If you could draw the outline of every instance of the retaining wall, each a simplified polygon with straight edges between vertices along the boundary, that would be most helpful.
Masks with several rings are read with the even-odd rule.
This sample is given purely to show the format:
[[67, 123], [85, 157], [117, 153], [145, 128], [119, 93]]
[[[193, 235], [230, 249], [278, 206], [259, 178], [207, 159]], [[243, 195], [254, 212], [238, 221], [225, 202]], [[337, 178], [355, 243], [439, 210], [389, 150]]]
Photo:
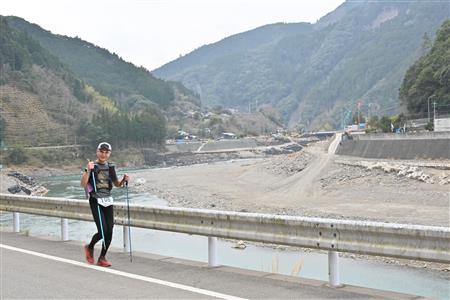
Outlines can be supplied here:
[[450, 139], [450, 131], [444, 132], [415, 132], [417, 133], [410, 132], [401, 134], [389, 133], [379, 133], [363, 134], [351, 135], [352, 140], [396, 140], [400, 139], [403, 140], [408, 139], [406, 140], [413, 139]]
[[257, 147], [257, 144], [255, 140], [251, 138], [247, 138], [243, 139], [229, 140], [224, 140], [216, 141], [205, 144], [205, 145], [202, 149], [202, 151], [216, 151], [233, 149], [248, 148], [253, 148]]
[[202, 144], [201, 142], [187, 142], [189, 143], [184, 143], [176, 144], [166, 145], [166, 149], [171, 152], [196, 152], [197, 150]]
[[430, 139], [419, 138], [415, 139], [365, 139], [341, 141], [335, 154], [354, 156], [366, 158], [408, 159], [416, 159], [420, 158], [425, 159], [450, 159], [450, 138], [436, 138]]

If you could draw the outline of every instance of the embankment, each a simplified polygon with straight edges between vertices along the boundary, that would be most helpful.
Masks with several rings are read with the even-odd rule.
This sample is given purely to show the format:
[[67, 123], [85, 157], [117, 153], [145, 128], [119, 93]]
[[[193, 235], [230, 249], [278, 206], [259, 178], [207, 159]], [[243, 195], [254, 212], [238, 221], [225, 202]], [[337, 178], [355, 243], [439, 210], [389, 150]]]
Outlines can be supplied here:
[[335, 154], [361, 157], [366, 158], [401, 159], [450, 159], [450, 133], [445, 132], [441, 133], [402, 134], [376, 134], [358, 135], [350, 136], [350, 139], [342, 139]]

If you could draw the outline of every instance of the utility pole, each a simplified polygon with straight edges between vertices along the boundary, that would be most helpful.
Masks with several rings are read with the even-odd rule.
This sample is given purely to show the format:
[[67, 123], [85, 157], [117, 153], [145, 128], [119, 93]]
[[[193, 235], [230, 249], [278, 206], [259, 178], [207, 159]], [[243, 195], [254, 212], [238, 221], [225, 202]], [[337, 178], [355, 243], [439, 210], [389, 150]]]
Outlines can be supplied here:
[[430, 100], [429, 102], [430, 98], [429, 96], [428, 101], [428, 111], [427, 109], [428, 113], [428, 122], [430, 122]]
[[359, 125], [361, 120], [360, 121], [361, 107], [362, 103], [360, 100], [357, 104], [357, 124], [359, 129]]
[[434, 101], [433, 104], [433, 122], [435, 120], [436, 110], [436, 101]]
[[428, 99], [428, 122], [432, 121], [431, 120], [430, 111], [430, 99], [435, 98], [436, 95], [432, 94], [434, 95], [429, 96]]
[[358, 128], [359, 128], [360, 120], [360, 108], [358, 104], [357, 117]]

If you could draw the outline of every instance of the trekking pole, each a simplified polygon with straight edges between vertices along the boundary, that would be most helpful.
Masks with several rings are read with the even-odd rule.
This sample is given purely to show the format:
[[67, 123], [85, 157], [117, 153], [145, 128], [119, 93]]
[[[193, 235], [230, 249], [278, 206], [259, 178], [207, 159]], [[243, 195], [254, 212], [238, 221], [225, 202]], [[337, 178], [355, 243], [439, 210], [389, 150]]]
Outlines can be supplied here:
[[127, 204], [128, 222], [128, 234], [129, 242], [130, 258], [130, 262], [132, 262], [132, 252], [131, 235], [130, 217], [129, 203], [128, 186], [128, 181], [125, 181], [126, 189], [126, 196]]
[[[99, 203], [98, 205], [98, 201], [97, 204], [98, 214], [100, 226], [102, 236], [103, 244], [104, 248], [106, 249], [105, 239], [104, 234], [103, 228], [102, 221], [101, 213]], [[91, 171], [93, 182], [93, 187], [95, 194], [97, 191], [95, 179], [95, 166], [93, 171]]]

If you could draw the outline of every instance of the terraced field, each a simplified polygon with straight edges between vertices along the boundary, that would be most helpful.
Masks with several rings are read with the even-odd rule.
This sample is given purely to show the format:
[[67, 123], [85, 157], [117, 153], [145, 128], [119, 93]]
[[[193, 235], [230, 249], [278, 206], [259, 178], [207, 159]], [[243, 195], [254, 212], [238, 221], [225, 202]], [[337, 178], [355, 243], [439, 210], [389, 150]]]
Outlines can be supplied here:
[[12, 86], [4, 85], [0, 87], [0, 113], [5, 122], [5, 140], [7, 145], [12, 146], [18, 145], [25, 146], [39, 146], [53, 144], [57, 143], [64, 138], [66, 131], [64, 126], [57, 124], [50, 119], [37, 95], [19, 90]]

